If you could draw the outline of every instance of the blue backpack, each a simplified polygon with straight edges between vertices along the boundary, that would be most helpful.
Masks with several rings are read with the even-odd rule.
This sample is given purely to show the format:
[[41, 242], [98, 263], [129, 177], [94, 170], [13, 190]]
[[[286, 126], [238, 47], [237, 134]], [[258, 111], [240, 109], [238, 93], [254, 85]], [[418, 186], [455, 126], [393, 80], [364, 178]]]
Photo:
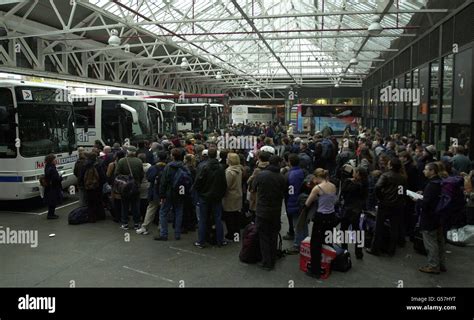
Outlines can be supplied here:
[[177, 197], [180, 198], [191, 195], [191, 189], [193, 181], [192, 180], [191, 174], [188, 169], [183, 167], [179, 167], [174, 175], [172, 183], [172, 193], [173, 197]]
[[322, 146], [322, 149], [321, 158], [325, 160], [330, 160], [332, 157], [334, 153], [334, 146], [332, 142], [327, 138], [326, 138], [321, 141]]

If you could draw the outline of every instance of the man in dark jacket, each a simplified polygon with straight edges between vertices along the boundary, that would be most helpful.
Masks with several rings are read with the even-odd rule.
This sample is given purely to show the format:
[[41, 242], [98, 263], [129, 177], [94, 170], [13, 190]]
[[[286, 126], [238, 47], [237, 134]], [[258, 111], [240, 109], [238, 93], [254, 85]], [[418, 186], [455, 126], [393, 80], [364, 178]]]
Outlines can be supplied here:
[[221, 219], [222, 215], [222, 201], [227, 189], [227, 183], [224, 169], [217, 159], [217, 150], [211, 147], [208, 151], [208, 159], [206, 164], [202, 168], [198, 168], [196, 179], [193, 187], [197, 191], [199, 206], [199, 224], [198, 241], [194, 244], [196, 247], [203, 248], [206, 237], [208, 213], [209, 211], [214, 213], [214, 221], [216, 228], [216, 236], [218, 246], [228, 245], [224, 238], [223, 228]]
[[175, 239], [180, 240], [183, 215], [183, 203], [178, 197], [177, 191], [173, 189], [174, 179], [179, 170], [188, 170], [184, 167], [183, 158], [183, 154], [181, 149], [175, 148], [171, 150], [172, 161], [165, 167], [160, 180], [160, 188], [159, 192], [161, 201], [160, 216], [160, 236], [154, 238], [155, 240], [162, 241], [168, 241], [168, 214], [171, 209], [173, 209], [175, 214]]
[[401, 162], [397, 157], [389, 161], [389, 170], [380, 176], [375, 187], [375, 191], [378, 201], [378, 210], [377, 214], [375, 235], [371, 249], [366, 250], [370, 254], [378, 255], [384, 246], [383, 240], [384, 226], [386, 218], [390, 220], [390, 239], [387, 251], [388, 255], [394, 255], [400, 232], [400, 222], [405, 203], [406, 187], [407, 183], [406, 177], [401, 174], [402, 166]]
[[[415, 202], [408, 198], [406, 198], [406, 202], [401, 224], [402, 225], [401, 229], [400, 244], [403, 245], [405, 241], [406, 234], [412, 238], [414, 233], [414, 229], [416, 224], [415, 207]], [[416, 193], [418, 185], [417, 177], [417, 169], [412, 157], [408, 151], [403, 151], [399, 153], [399, 158], [404, 166], [405, 172], [407, 176], [407, 189]]]
[[428, 181], [423, 193], [422, 207], [422, 211], [420, 219], [420, 227], [422, 231], [424, 245], [427, 250], [428, 265], [420, 268], [419, 271], [429, 273], [439, 274], [440, 272], [446, 272], [445, 240], [442, 226], [440, 218], [435, 211], [441, 195], [441, 180], [438, 175], [439, 167], [434, 163], [430, 163], [425, 166], [424, 173]]
[[278, 234], [281, 228], [280, 215], [281, 217], [281, 204], [287, 191], [286, 181], [280, 173], [280, 166], [281, 158], [277, 156], [272, 156], [269, 161], [269, 166], [264, 169], [255, 179], [253, 183], [253, 189], [257, 191], [256, 225], [258, 231], [262, 260], [261, 267], [266, 270], [272, 270], [275, 265], [277, 256]]

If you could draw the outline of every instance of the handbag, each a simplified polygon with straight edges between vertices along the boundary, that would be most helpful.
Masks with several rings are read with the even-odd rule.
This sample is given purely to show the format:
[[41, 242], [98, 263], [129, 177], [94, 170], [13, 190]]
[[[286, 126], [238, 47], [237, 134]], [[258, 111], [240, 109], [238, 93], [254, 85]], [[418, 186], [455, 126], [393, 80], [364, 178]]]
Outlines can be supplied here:
[[125, 158], [129, 169], [130, 175], [119, 175], [115, 178], [113, 188], [114, 192], [121, 195], [124, 199], [130, 198], [139, 194], [139, 190], [138, 185], [135, 180], [128, 160], [129, 159]]

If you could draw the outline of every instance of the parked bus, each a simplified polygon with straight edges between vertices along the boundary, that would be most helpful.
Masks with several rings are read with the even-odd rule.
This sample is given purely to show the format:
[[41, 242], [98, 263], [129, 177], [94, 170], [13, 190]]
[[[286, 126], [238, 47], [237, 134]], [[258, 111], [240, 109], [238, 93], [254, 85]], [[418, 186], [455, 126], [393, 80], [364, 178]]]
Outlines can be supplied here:
[[128, 142], [133, 145], [143, 140], [151, 140], [153, 136], [151, 130], [149, 108], [145, 99], [135, 96], [99, 95], [92, 95], [88, 98], [75, 97], [73, 103], [76, 116], [77, 126], [78, 145], [90, 149], [98, 139], [104, 145], [112, 145], [117, 142], [122, 144]]
[[267, 123], [275, 120], [275, 107], [260, 106], [240, 105], [235, 105], [231, 107], [232, 109], [232, 120], [234, 124], [243, 123], [254, 123], [256, 122]]
[[74, 165], [78, 158], [74, 122], [74, 114], [72, 104], [68, 101], [65, 87], [20, 81], [0, 81], [0, 200], [16, 200], [32, 198], [40, 195], [39, 177], [44, 174], [44, 157], [51, 153], [56, 154], [57, 168], [63, 178], [62, 185], [65, 189], [77, 182], [73, 172]]
[[[206, 103], [196, 103], [192, 104], [176, 104], [177, 120], [177, 131], [206, 131], [215, 129], [214, 121], [211, 115], [211, 108], [210, 104]], [[217, 124], [217, 118], [216, 121]]]
[[335, 135], [342, 135], [346, 128], [350, 128], [352, 132], [356, 131], [360, 120], [362, 107], [358, 105], [320, 105], [298, 104], [291, 107], [290, 121], [294, 126], [296, 133], [314, 133], [318, 131], [322, 131], [325, 127], [331, 127]]
[[151, 117], [153, 129], [155, 125], [159, 127], [158, 133], [171, 134], [176, 134], [177, 120], [176, 107], [175, 103], [171, 100], [151, 98], [146, 98], [149, 107], [150, 107], [158, 113], [161, 112], [162, 116], [161, 124], [156, 124], [152, 121], [157, 118], [153, 115]]
[[215, 119], [216, 127], [218, 129], [225, 129], [228, 123], [224, 111], [224, 105], [222, 104], [211, 103], [210, 105], [211, 109], [211, 115], [212, 119]]

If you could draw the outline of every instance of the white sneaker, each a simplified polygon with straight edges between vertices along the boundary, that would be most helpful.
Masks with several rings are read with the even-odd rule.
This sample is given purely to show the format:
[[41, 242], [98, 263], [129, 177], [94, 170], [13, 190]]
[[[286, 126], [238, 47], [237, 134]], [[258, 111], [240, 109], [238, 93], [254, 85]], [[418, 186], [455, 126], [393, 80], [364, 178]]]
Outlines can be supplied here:
[[137, 235], [138, 234], [142, 234], [145, 235], [149, 234], [149, 233], [145, 227], [142, 227], [136, 230]]

